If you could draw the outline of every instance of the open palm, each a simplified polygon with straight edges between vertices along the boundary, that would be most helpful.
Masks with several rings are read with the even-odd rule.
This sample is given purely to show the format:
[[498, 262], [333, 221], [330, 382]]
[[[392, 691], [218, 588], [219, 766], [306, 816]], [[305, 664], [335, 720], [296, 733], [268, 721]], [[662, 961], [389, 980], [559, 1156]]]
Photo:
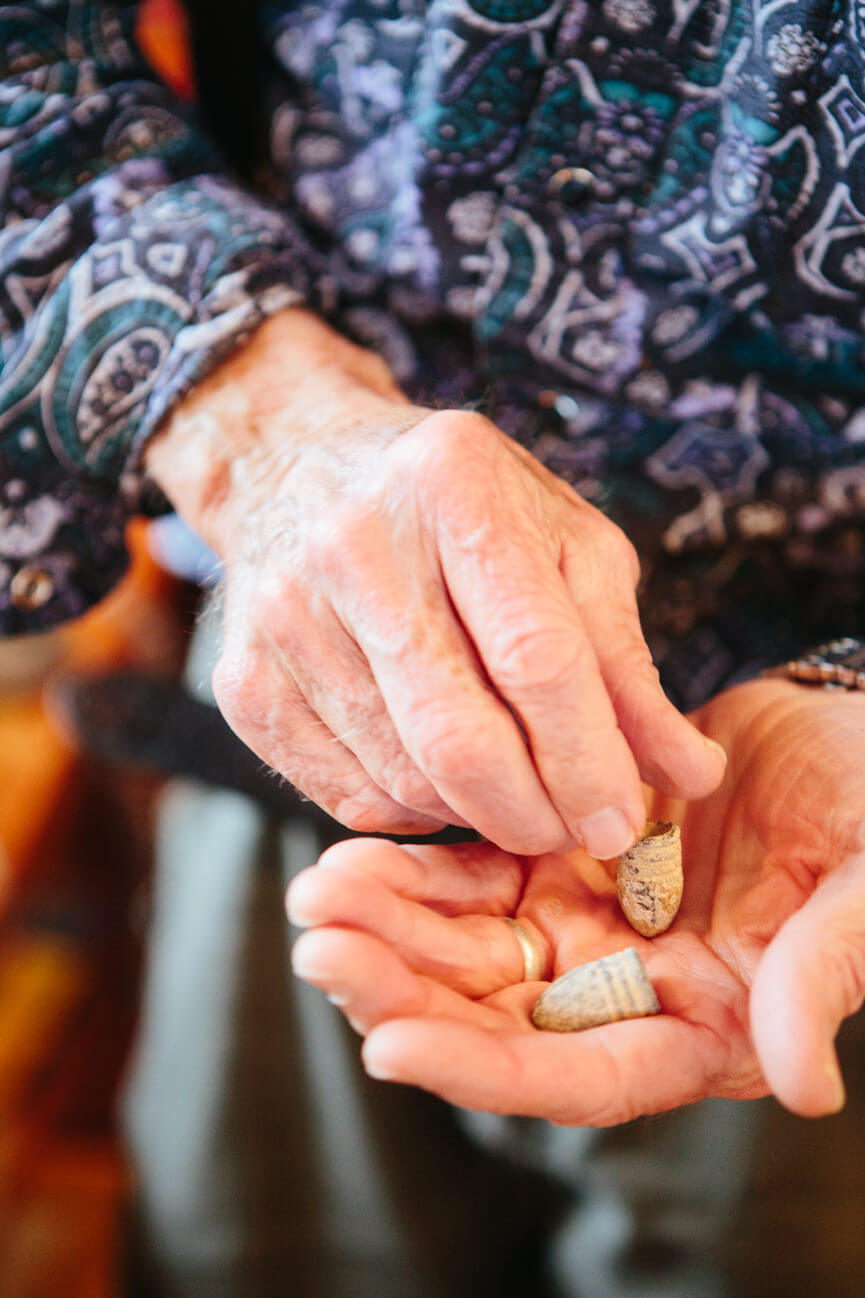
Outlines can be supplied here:
[[[840, 1019], [858, 1008], [865, 993], [865, 849], [862, 789], [865, 772], [865, 696], [817, 692], [780, 681], [759, 681], [728, 691], [701, 711], [698, 725], [729, 752], [728, 776], [716, 795], [689, 805], [653, 798], [650, 813], [682, 824], [686, 890], [678, 919], [668, 932], [650, 942], [631, 931], [618, 909], [608, 867], [579, 852], [518, 859], [488, 844], [401, 847], [375, 839], [340, 843], [294, 882], [290, 894], [291, 917], [310, 928], [295, 945], [295, 969], [325, 990], [365, 1036], [364, 1061], [375, 1075], [418, 1084], [457, 1104], [485, 1110], [541, 1116], [562, 1124], [609, 1125], [713, 1095], [748, 1099], [772, 1091], [789, 1107], [806, 1115], [833, 1111], [843, 1100], [832, 1043]], [[523, 953], [507, 917], [516, 916], [546, 954], [545, 978], [629, 945], [637, 947], [662, 1004], [662, 1015], [569, 1034], [540, 1033], [528, 1016], [545, 983], [523, 981]]]

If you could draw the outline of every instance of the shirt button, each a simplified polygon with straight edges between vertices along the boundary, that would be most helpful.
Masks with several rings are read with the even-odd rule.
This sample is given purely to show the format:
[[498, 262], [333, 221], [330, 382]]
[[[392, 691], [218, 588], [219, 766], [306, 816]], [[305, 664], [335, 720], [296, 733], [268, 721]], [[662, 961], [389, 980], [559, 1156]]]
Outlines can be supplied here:
[[563, 167], [553, 173], [548, 183], [549, 189], [553, 196], [566, 203], [576, 202], [586, 197], [594, 186], [595, 178], [592, 172], [583, 167]]
[[10, 582], [10, 600], [15, 607], [24, 611], [31, 611], [41, 608], [50, 600], [54, 592], [54, 583], [48, 572], [34, 565], [27, 565], [17, 571]]
[[544, 389], [537, 394], [537, 403], [541, 408], [554, 411], [562, 420], [566, 421], [576, 418], [580, 412], [580, 406], [578, 401], [568, 394], [548, 389]]

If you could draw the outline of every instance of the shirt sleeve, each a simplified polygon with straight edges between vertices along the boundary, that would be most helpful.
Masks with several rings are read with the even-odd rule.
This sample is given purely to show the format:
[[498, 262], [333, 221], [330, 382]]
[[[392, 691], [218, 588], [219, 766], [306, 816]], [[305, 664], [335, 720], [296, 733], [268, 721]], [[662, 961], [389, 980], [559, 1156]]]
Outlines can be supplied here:
[[0, 634], [35, 632], [84, 612], [116, 583], [128, 563], [122, 535], [130, 514], [158, 507], [142, 469], [142, 449], [166, 412], [266, 316], [296, 301], [315, 299], [315, 255], [289, 215], [267, 205], [232, 182], [185, 109], [156, 78], [133, 41], [137, 6], [132, 0], [43, 0], [7, 5], [0, 0]]

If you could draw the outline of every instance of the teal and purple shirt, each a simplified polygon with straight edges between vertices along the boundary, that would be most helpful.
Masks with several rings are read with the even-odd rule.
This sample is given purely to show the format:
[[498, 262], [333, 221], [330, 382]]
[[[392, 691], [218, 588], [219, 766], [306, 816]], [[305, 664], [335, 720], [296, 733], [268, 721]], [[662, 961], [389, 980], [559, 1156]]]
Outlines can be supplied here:
[[676, 699], [694, 704], [743, 670], [826, 634], [862, 632], [865, 496], [865, 2], [857, 0], [265, 0], [256, 7], [262, 58], [254, 183], [239, 183], [183, 105], [157, 80], [134, 43], [136, 3], [93, 0], [0, 1], [0, 627], [10, 634], [39, 630], [82, 612], [115, 584], [126, 563], [122, 533], [129, 514], [161, 506], [141, 467], [141, 449], [167, 410], [269, 313], [301, 300], [384, 357], [414, 399], [480, 407], [626, 529], [646, 567], [643, 622]]

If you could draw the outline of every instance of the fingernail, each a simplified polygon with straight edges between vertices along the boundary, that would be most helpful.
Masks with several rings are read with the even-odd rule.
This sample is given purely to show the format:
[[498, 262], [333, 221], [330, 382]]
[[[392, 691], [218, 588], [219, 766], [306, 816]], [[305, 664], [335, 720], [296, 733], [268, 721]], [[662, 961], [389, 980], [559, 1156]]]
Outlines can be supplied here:
[[362, 1051], [362, 1059], [365, 1070], [370, 1077], [379, 1080], [388, 1081], [393, 1080], [393, 1071], [377, 1059], [377, 1046], [367, 1041]]
[[703, 734], [701, 737], [706, 748], [722, 757], [725, 767], [728, 759], [726, 751], [721, 744]]
[[578, 822], [577, 831], [586, 851], [596, 859], [603, 860], [617, 856], [628, 850], [637, 839], [637, 833], [620, 810], [613, 807], [608, 807]]
[[383, 1067], [373, 1062], [365, 1062], [365, 1070], [370, 1077], [377, 1080], [387, 1081], [392, 1080], [392, 1074]]
[[311, 918], [303, 914], [302, 909], [300, 909], [288, 898], [286, 902], [286, 912], [289, 922], [296, 927], [303, 928], [307, 928], [312, 926], [314, 922]]
[[838, 1064], [833, 1060], [829, 1060], [825, 1067], [826, 1074], [832, 1085], [834, 1094], [832, 1112], [837, 1113], [843, 1108], [846, 1102], [846, 1091]]
[[314, 962], [310, 961], [303, 950], [299, 951], [296, 950], [292, 952], [291, 960], [292, 968], [295, 975], [301, 979], [307, 981], [312, 980], [321, 976], [321, 970], [315, 967]]

